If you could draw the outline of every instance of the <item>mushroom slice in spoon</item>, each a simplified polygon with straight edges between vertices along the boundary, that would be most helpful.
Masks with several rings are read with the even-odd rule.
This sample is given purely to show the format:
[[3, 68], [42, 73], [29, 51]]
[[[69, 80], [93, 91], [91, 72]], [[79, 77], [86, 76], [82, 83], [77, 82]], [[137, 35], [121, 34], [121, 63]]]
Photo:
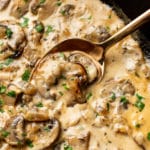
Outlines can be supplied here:
[[0, 0], [0, 11], [6, 8], [8, 5], [10, 1], [11, 0]]
[[23, 16], [28, 10], [29, 4], [31, 1], [32, 0], [13, 0], [13, 2], [12, 6], [10, 10], [11, 10], [10, 13], [10, 15], [14, 16], [15, 18], [19, 18]]
[[24, 32], [17, 22], [13, 21], [9, 21], [5, 20], [7, 21], [1, 21], [0, 24], [0, 39], [3, 44], [2, 45], [0, 48], [1, 53], [0, 56], [0, 60], [10, 57], [16, 58], [17, 57], [21, 55], [24, 48], [26, 44], [26, 38]]
[[10, 118], [6, 124], [5, 128], [4, 129], [8, 134], [5, 139], [8, 144], [16, 146], [21, 144], [22, 146], [24, 143], [24, 135], [23, 137], [24, 129], [24, 118], [20, 115], [21, 116], [17, 116]]
[[97, 78], [101, 75], [102, 71], [98, 64], [99, 63], [95, 61], [92, 57], [85, 53], [80, 51], [75, 51], [73, 52], [72, 52], [70, 56], [68, 58], [69, 61], [72, 62], [81, 64], [85, 69], [87, 73], [88, 77], [88, 82], [91, 83], [97, 79], [99, 79]]
[[[59, 134], [60, 130], [60, 126], [58, 121], [55, 119], [51, 119], [48, 121], [35, 123], [31, 123], [27, 125], [26, 130], [27, 134], [27, 138], [31, 140], [33, 145], [32, 150], [42, 150], [46, 148], [51, 146], [51, 144], [53, 144], [57, 138]], [[26, 149], [28, 150], [28, 148]], [[31, 149], [30, 147], [29, 149]]]

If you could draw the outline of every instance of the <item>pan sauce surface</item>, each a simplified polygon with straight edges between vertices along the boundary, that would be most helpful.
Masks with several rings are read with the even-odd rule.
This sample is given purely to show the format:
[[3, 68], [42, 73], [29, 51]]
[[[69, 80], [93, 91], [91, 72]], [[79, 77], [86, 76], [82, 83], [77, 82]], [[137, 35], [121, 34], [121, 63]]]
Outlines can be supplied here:
[[67, 38], [74, 37], [84, 38], [99, 42], [104, 40], [124, 26], [123, 20], [119, 19], [112, 9], [98, 0], [15, 0], [11, 1], [7, 0], [0, 0], [0, 69], [0, 150], [11, 150], [15, 149], [22, 150], [42, 150], [44, 149], [53, 150], [127, 150], [132, 149], [137, 150], [150, 148], [150, 123], [149, 119], [150, 111], [150, 103], [149, 99], [150, 85], [149, 79], [150, 75], [150, 70], [148, 64], [144, 59], [140, 48], [137, 42], [130, 36], [111, 47], [106, 56], [106, 72], [104, 78], [101, 83], [91, 82], [92, 77], [96, 74], [94, 66], [89, 62], [85, 62], [84, 65], [70, 61], [70, 53], [59, 53], [50, 56], [41, 63], [30, 80], [29, 79], [30, 73], [34, 68], [37, 61], [39, 59], [57, 43]]

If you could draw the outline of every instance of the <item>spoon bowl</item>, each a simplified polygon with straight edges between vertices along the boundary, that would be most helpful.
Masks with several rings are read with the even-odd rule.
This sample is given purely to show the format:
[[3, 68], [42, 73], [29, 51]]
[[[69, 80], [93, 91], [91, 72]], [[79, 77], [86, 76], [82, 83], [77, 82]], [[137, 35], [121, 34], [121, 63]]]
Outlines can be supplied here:
[[[48, 55], [59, 52], [67, 52], [67, 51], [71, 52], [71, 55], [77, 55], [78, 57], [83, 56], [84, 56], [94, 63], [97, 68], [97, 78], [99, 82], [102, 78], [103, 78], [105, 70], [105, 54], [107, 51], [109, 46], [111, 46], [121, 40], [125, 37], [133, 32], [142, 25], [147, 22], [150, 21], [150, 9], [148, 9], [148, 10], [135, 19], [120, 30], [109, 38], [103, 42], [99, 43], [94, 43], [90, 41], [82, 39], [76, 38], [68, 39], [58, 44], [49, 51], [48, 51], [44, 57], [40, 59], [35, 68], [33, 71], [33, 75], [34, 73], [34, 72], [42, 61], [46, 58], [47, 58]], [[77, 63], [80, 61], [79, 59]]]

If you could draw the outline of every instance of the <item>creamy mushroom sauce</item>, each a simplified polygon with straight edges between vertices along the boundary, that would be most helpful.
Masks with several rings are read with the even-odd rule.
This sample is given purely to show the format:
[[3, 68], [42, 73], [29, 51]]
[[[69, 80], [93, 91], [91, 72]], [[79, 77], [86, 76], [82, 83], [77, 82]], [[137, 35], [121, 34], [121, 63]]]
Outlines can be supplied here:
[[77, 61], [80, 56], [74, 56], [69, 52], [53, 54], [49, 55], [43, 59], [37, 67], [35, 67], [38, 60], [44, 56], [53, 46], [66, 39], [75, 37], [82, 38], [98, 42], [103, 41], [123, 27], [124, 23], [115, 13], [112, 8], [98, 0], [4, 0], [0, 0], [0, 150], [11, 150], [15, 149], [22, 150], [42, 150], [46, 149], [51, 150], [137, 150], [150, 149], [150, 123], [149, 119], [150, 111], [150, 98], [149, 94], [150, 90], [150, 71], [149, 66], [143, 56], [138, 43], [130, 35], [110, 48], [106, 55], [106, 69], [104, 77], [101, 82], [95, 82], [96, 77], [98, 72], [96, 66], [84, 56], [81, 57], [81, 64]]

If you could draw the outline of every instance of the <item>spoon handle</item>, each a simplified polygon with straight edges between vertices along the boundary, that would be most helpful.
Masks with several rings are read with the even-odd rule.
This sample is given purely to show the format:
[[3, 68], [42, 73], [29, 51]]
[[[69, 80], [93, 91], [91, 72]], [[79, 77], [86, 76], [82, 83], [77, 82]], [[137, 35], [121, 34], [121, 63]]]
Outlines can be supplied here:
[[133, 32], [142, 25], [147, 22], [150, 21], [150, 9], [149, 9], [135, 19], [128, 24], [116, 33], [109, 38], [103, 42], [99, 44], [97, 44], [105, 48], [112, 45], [121, 40], [125, 37]]

